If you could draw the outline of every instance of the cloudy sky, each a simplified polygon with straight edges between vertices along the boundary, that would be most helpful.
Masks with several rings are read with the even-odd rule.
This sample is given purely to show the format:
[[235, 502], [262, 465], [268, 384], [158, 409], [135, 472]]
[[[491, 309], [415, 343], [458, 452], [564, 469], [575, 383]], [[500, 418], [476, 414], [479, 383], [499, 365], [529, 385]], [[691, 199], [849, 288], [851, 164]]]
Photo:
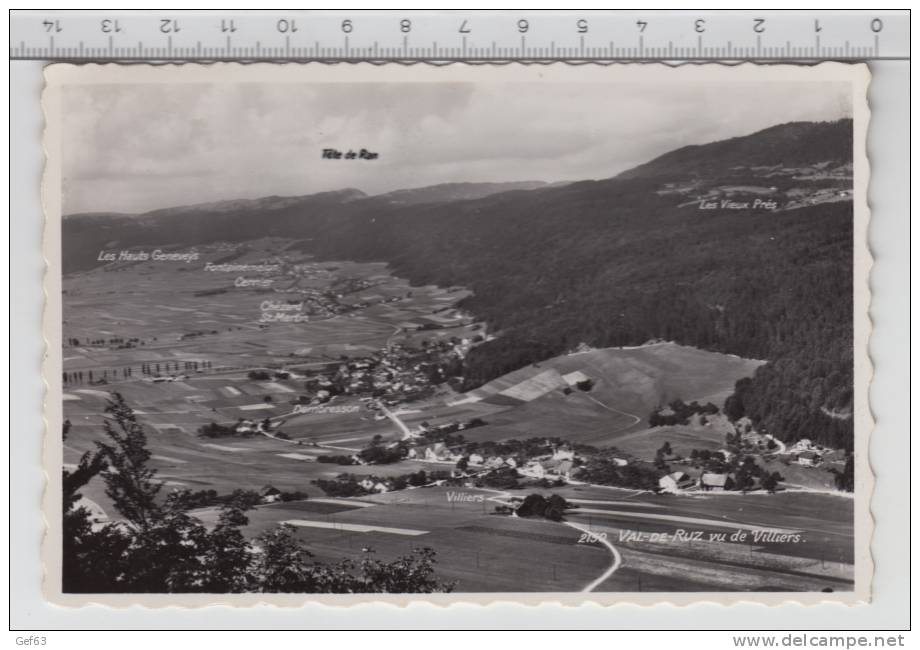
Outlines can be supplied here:
[[[208, 201], [276, 195], [296, 195], [352, 187], [371, 194], [446, 182], [535, 180], [554, 181], [607, 178], [677, 147], [747, 134], [772, 125], [795, 120], [831, 120], [850, 115], [847, 84], [782, 83], [721, 86], [661, 85], [547, 84], [316, 84], [303, 86], [256, 84], [160, 84], [68, 86], [64, 98], [64, 213], [107, 211], [133, 212]], [[323, 148], [369, 150], [380, 154], [377, 161], [322, 160]]]

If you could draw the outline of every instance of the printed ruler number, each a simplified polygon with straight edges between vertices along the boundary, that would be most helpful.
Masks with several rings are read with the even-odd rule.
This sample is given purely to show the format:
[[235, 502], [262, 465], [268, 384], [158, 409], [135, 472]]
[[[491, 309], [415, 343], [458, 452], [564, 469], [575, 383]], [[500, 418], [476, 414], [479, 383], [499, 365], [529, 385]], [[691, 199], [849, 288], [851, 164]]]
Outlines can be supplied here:
[[181, 31], [178, 21], [175, 19], [160, 19], [160, 26], [159, 31], [165, 34], [177, 33]]
[[407, 19], [402, 19], [400, 22], [400, 32], [407, 33], [411, 32], [411, 20]]
[[281, 33], [289, 33], [297, 32], [298, 30], [295, 19], [288, 20], [286, 19], [279, 19], [276, 26], [278, 31]]
[[345, 33], [351, 33], [354, 29], [352, 21], [349, 19], [344, 19], [341, 24], [341, 30]]
[[529, 21], [526, 19], [521, 19], [517, 21], [517, 28], [520, 33], [527, 33], [529, 29]]
[[122, 32], [122, 28], [118, 19], [102, 19], [100, 22], [100, 28], [103, 33], [118, 33]]

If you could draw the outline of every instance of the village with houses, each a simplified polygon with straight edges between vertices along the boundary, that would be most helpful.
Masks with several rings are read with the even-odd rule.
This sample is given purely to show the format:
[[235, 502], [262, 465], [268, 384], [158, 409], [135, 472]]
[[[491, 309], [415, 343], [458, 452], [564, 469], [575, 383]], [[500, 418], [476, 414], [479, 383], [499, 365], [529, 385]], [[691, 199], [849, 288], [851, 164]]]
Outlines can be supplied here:
[[[693, 449], [686, 455], [677, 454], [666, 441], [657, 451], [654, 459], [642, 459], [610, 447], [601, 449], [556, 438], [535, 438], [494, 442], [466, 441], [462, 432], [486, 425], [486, 421], [476, 418], [466, 422], [453, 422], [434, 426], [424, 422], [402, 440], [387, 443], [377, 436], [366, 449], [350, 455], [319, 456], [318, 461], [343, 465], [369, 465], [398, 463], [405, 460], [432, 464], [432, 469], [405, 475], [385, 477], [368, 476], [357, 477], [345, 472], [332, 480], [313, 481], [330, 494], [354, 496], [422, 487], [443, 486], [514, 489], [585, 485], [625, 488], [663, 495], [693, 495], [726, 492], [771, 494], [800, 487], [786, 485], [783, 473], [792, 467], [842, 474], [843, 456], [839, 451], [822, 447], [805, 438], [788, 446], [767, 435], [750, 431], [747, 422], [736, 422], [736, 433], [727, 435], [725, 446], [719, 450]], [[370, 399], [366, 406], [379, 414], [386, 407]]]
[[[742, 420], [728, 425], [734, 434], [719, 449], [670, 446], [666, 441], [654, 454], [572, 442], [555, 436], [489, 441], [465, 440], [462, 432], [489, 424], [482, 418], [452, 419], [438, 418], [438, 424], [415, 421], [410, 428], [399, 416], [404, 413], [424, 413], [433, 405], [461, 408], [480, 399], [518, 404], [546, 398], [553, 393], [582, 395], [610, 411], [591, 391], [605, 377], [589, 370], [582, 360], [624, 352], [599, 351], [582, 344], [560, 359], [574, 367], [558, 372], [535, 365], [495, 396], [461, 395], [465, 359], [473, 348], [493, 338], [455, 303], [464, 294], [457, 289], [427, 290], [426, 309], [390, 321], [391, 333], [375, 349], [343, 348], [343, 353], [319, 363], [298, 351], [273, 358], [273, 363], [240, 367], [192, 361], [140, 365], [142, 382], [186, 386], [200, 376], [243, 375], [210, 410], [222, 415], [226, 399], [244, 401], [247, 395], [263, 395], [257, 403], [237, 405], [236, 422], [212, 422], [197, 427], [199, 438], [265, 437], [309, 448], [318, 463], [367, 468], [358, 475], [342, 472], [337, 478], [319, 478], [312, 482], [332, 495], [355, 496], [437, 485], [507, 489], [569, 485], [607, 486], [665, 495], [691, 495], [717, 492], [772, 493], [797, 487], [786, 481], [790, 466], [824, 472], [844, 470], [840, 452], [822, 448], [803, 439], [788, 447]], [[302, 312], [326, 320], [344, 316], [344, 327], [358, 327], [355, 315], [375, 304], [385, 309], [405, 309], [395, 305], [419, 299], [420, 289], [401, 286], [374, 266], [343, 274], [335, 264], [300, 262], [290, 253], [266, 257], [244, 246], [202, 251], [219, 257], [207, 263], [208, 277], [235, 275], [240, 265], [256, 272], [263, 284], [241, 286], [237, 289], [285, 297], [274, 302], [292, 305], [303, 300]], [[379, 424], [383, 430], [395, 425], [386, 441], [374, 438], [367, 447], [349, 452], [310, 437], [305, 419], [294, 425], [291, 418], [316, 414], [358, 413], [361, 420]], [[712, 403], [684, 405], [678, 400], [653, 412], [649, 432], [674, 423], [700, 429], [725, 416]], [[644, 349], [671, 354], [672, 344], [651, 340]], [[391, 465], [385, 477], [367, 473], [375, 465]], [[413, 471], [401, 475], [392, 473], [405, 460]], [[203, 398], [188, 395], [185, 400], [204, 406]], [[196, 341], [199, 333], [185, 334], [183, 340]], [[685, 193], [691, 186], [666, 189]], [[241, 327], [231, 325], [226, 331], [235, 334]], [[431, 465], [419, 471], [418, 463]]]
[[[258, 369], [249, 371], [248, 379], [255, 385], [275, 386], [279, 383], [303, 386], [285, 398], [292, 413], [256, 418], [243, 416], [230, 426], [213, 423], [199, 428], [200, 437], [263, 436], [310, 448], [311, 458], [321, 464], [366, 468], [358, 474], [348, 471], [311, 481], [331, 496], [357, 496], [433, 486], [474, 487], [500, 489], [546, 488], [565, 485], [607, 486], [664, 495], [698, 495], [724, 492], [774, 494], [829, 480], [799, 482], [800, 476], [844, 475], [846, 457], [843, 451], [821, 447], [806, 438], [787, 444], [754, 427], [747, 417], [732, 421], [714, 404], [675, 400], [654, 409], [648, 419], [647, 438], [662, 441], [653, 454], [578, 443], [556, 436], [493, 440], [466, 439], [463, 434], [490, 424], [484, 418], [420, 420], [433, 404], [464, 405], [450, 400], [462, 378], [464, 356], [484, 337], [429, 336], [427, 329], [414, 339], [390, 337], [385, 346], [372, 353], [327, 363], [320, 369]], [[345, 449], [287, 431], [293, 417], [318, 413], [357, 413], [363, 421], [378, 422], [387, 435], [366, 436], [369, 443], [362, 449]], [[597, 379], [580, 370], [563, 375], [562, 394], [590, 393]], [[670, 427], [686, 428], [693, 435], [673, 445], [666, 439]], [[570, 353], [570, 359], [594, 352], [580, 347]], [[384, 477], [373, 474], [373, 466], [390, 466]], [[504, 391], [509, 395], [521, 393], [520, 383]], [[393, 473], [405, 461], [413, 471]], [[415, 414], [411, 427], [399, 416]], [[713, 436], [720, 437], [721, 445], [713, 449]], [[707, 441], [695, 448], [691, 440]], [[420, 462], [431, 466], [419, 469]]]
[[698, 178], [664, 183], [656, 192], [660, 195], [674, 195], [682, 199], [677, 207], [699, 207], [703, 209], [744, 209], [791, 210], [825, 203], [852, 200], [852, 164], [827, 161], [801, 167], [777, 165], [769, 166], [737, 166], [730, 169], [730, 174], [723, 178], [703, 180]]
[[374, 300], [360, 297], [356, 298], [348, 297], [355, 294], [387, 283], [383, 278], [374, 279], [353, 277], [335, 278], [329, 269], [312, 263], [287, 263], [283, 258], [279, 260], [281, 277], [271, 282], [271, 288], [275, 293], [289, 296], [294, 294], [295, 299], [287, 298], [291, 302], [303, 301], [306, 312], [315, 318], [332, 318], [338, 315], [367, 308], [374, 302], [384, 303], [401, 301], [406, 296], [376, 296]]
[[462, 375], [462, 359], [473, 343], [470, 338], [425, 339], [418, 349], [402, 343], [391, 343], [374, 354], [330, 363], [321, 371], [308, 373], [305, 378], [306, 396], [299, 397], [299, 402], [317, 405], [326, 403], [337, 396], [356, 396], [368, 400], [375, 399], [387, 406], [394, 406], [430, 395], [436, 386]]

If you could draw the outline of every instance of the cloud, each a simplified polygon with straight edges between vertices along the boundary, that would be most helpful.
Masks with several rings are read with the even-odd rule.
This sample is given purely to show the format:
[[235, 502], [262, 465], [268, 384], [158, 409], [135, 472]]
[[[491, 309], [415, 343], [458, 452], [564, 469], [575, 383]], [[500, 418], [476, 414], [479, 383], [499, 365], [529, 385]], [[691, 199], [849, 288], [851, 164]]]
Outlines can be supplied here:
[[[271, 195], [296, 195], [355, 186], [369, 193], [455, 181], [572, 180], [608, 177], [677, 147], [738, 136], [787, 121], [836, 119], [850, 113], [845, 84], [787, 83], [700, 85], [678, 84], [377, 84], [139, 84], [68, 86], [64, 98], [64, 211], [138, 211], [197, 202]], [[323, 148], [364, 149], [380, 153], [378, 161], [322, 160]]]

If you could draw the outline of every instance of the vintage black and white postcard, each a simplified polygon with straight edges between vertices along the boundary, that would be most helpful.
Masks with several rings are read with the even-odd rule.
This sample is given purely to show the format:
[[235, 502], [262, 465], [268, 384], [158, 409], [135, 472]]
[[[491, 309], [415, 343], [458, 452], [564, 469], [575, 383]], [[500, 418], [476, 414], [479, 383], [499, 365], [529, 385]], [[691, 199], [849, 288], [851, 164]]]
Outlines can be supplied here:
[[164, 606], [392, 602], [649, 603], [867, 601], [871, 578], [869, 335], [866, 65], [411, 66], [337, 65], [52, 65], [46, 70], [46, 418], [45, 591], [55, 603]]

